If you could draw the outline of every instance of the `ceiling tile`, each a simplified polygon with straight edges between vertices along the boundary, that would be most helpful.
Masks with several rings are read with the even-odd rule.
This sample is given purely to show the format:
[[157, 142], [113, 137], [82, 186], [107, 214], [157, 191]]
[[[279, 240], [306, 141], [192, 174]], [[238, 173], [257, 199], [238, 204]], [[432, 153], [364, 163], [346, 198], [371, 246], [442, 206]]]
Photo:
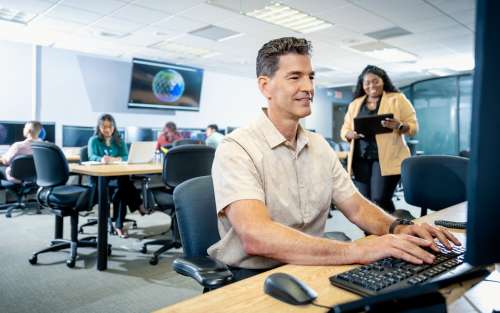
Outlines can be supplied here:
[[206, 1], [202, 0], [181, 0], [183, 1], [175, 0], [140, 0], [133, 3], [142, 6], [148, 8], [154, 9], [173, 14], [179, 13], [187, 9], [195, 6]]
[[160, 11], [154, 9], [146, 8], [134, 5], [129, 5], [124, 7], [123, 7], [114, 12], [112, 16], [117, 18], [124, 19], [143, 24], [151, 24], [157, 22], [170, 16], [170, 14]]
[[81, 9], [74, 8], [62, 5], [58, 5], [53, 9], [49, 12], [48, 12], [46, 16], [58, 19], [62, 19], [68, 21], [80, 23], [84, 24], [91, 23], [95, 21], [101, 17], [99, 14], [85, 10]]
[[84, 24], [77, 23], [73, 22], [56, 19], [49, 17], [41, 17], [36, 19], [32, 22], [28, 24], [28, 27], [35, 29], [42, 28], [46, 29], [55, 30], [68, 33], [72, 32], [80, 28], [84, 27]]
[[[379, 0], [375, 1], [371, 0], [352, 0], [357, 6], [366, 10], [366, 11], [384, 18], [394, 23], [414, 20], [425, 19], [444, 15], [432, 6], [422, 1], [410, 0]], [[358, 20], [355, 22], [362, 21], [364, 22], [360, 24], [364, 24], [365, 20]]]
[[317, 13], [323, 12], [329, 10], [336, 9], [340, 7], [350, 5], [349, 1], [343, 0], [310, 0], [306, 1], [300, 0], [290, 0], [286, 1], [285, 5], [313, 15]]
[[114, 0], [87, 0], [83, 1], [79, 0], [64, 0], [63, 5], [75, 8], [83, 9], [97, 13], [102, 14], [109, 14], [123, 6], [128, 5], [125, 3], [120, 1]]
[[193, 30], [206, 26], [207, 26], [207, 23], [194, 20], [179, 16], [173, 16], [163, 20], [152, 25], [160, 29], [171, 30], [178, 32], [178, 34], [186, 33]]
[[115, 32], [128, 33], [132, 32], [140, 28], [145, 25], [127, 20], [117, 18], [113, 17], [104, 17], [92, 25], [92, 27], [103, 29]]
[[205, 4], [201, 4], [186, 10], [179, 14], [179, 16], [188, 18], [194, 20], [201, 21], [206, 23], [211, 24], [218, 22], [222, 22], [229, 19], [234, 17], [239, 16], [239, 14], [228, 10], [211, 5]]
[[373, 14], [368, 11], [353, 5], [349, 5], [333, 9], [327, 9], [322, 12], [316, 13], [316, 16], [330, 22], [344, 27], [356, 32], [365, 33], [379, 30], [395, 26], [396, 25], [385, 19]]
[[476, 0], [427, 0], [429, 3], [448, 13], [450, 13], [465, 10], [475, 10], [476, 6]]

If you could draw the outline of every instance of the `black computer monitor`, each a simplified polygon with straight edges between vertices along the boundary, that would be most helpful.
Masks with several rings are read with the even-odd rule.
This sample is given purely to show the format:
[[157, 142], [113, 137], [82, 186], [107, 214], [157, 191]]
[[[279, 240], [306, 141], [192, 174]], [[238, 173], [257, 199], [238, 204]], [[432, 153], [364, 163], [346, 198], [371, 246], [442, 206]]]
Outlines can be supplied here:
[[500, 180], [500, 167], [498, 163], [500, 152], [498, 125], [500, 118], [500, 108], [498, 92], [500, 88], [500, 81], [498, 77], [500, 70], [500, 62], [498, 58], [498, 51], [500, 51], [500, 36], [496, 33], [500, 26], [500, 1], [493, 1], [479, 0], [477, 4], [475, 50], [475, 66], [473, 92], [471, 137], [471, 149], [468, 173], [468, 189], [467, 248], [465, 258], [467, 262], [473, 265], [483, 265], [495, 263], [500, 263], [500, 197], [498, 192]]
[[[10, 145], [16, 142], [21, 141], [25, 139], [23, 132], [24, 127], [27, 122], [15, 121], [0, 121], [0, 145]], [[50, 122], [42, 122], [42, 129], [39, 136], [42, 140], [49, 141], [55, 144], [55, 124]]]
[[132, 143], [130, 142], [145, 141], [154, 141], [157, 139], [154, 132], [152, 128], [132, 127], [127, 127], [126, 130], [126, 141]]
[[87, 145], [89, 138], [93, 136], [95, 132], [95, 127], [77, 126], [63, 125], [63, 139], [62, 143], [63, 147], [82, 147]]

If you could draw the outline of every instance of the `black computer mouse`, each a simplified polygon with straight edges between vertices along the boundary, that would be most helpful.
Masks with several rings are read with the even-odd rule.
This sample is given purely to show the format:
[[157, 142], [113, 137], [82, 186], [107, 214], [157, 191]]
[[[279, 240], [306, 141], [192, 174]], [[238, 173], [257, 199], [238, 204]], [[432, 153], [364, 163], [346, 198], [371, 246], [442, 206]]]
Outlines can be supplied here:
[[317, 293], [307, 285], [291, 275], [283, 273], [273, 273], [265, 279], [264, 288], [265, 293], [277, 299], [290, 304], [297, 305], [308, 304], [317, 298]]

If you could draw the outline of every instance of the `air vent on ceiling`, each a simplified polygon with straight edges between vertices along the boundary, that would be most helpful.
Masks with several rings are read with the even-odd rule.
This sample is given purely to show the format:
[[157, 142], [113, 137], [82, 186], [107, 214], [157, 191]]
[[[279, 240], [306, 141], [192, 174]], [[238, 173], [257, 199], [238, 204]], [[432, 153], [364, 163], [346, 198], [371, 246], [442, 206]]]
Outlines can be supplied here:
[[224, 28], [212, 25], [208, 25], [208, 26], [198, 29], [189, 32], [189, 34], [211, 40], [218, 41], [222, 41], [241, 36], [243, 34]]
[[387, 44], [382, 42], [374, 41], [376, 42], [372, 42], [355, 45], [349, 47], [362, 52], [367, 52], [377, 50], [393, 48], [393, 46]]
[[373, 32], [366, 33], [365, 35], [372, 38], [379, 40], [380, 40], [397, 37], [405, 35], [412, 34], [411, 32], [400, 27], [392, 27], [390, 28], [389, 28]]

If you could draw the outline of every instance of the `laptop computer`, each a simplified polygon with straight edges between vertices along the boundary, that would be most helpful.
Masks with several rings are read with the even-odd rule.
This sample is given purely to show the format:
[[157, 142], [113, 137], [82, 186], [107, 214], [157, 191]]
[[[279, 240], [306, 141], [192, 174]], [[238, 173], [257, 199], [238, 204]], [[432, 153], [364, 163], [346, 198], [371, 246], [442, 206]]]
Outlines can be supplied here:
[[156, 141], [139, 141], [131, 143], [131, 145], [128, 156], [128, 161], [113, 162], [110, 164], [130, 164], [147, 163], [151, 162], [154, 156], [154, 153], [156, 149]]

